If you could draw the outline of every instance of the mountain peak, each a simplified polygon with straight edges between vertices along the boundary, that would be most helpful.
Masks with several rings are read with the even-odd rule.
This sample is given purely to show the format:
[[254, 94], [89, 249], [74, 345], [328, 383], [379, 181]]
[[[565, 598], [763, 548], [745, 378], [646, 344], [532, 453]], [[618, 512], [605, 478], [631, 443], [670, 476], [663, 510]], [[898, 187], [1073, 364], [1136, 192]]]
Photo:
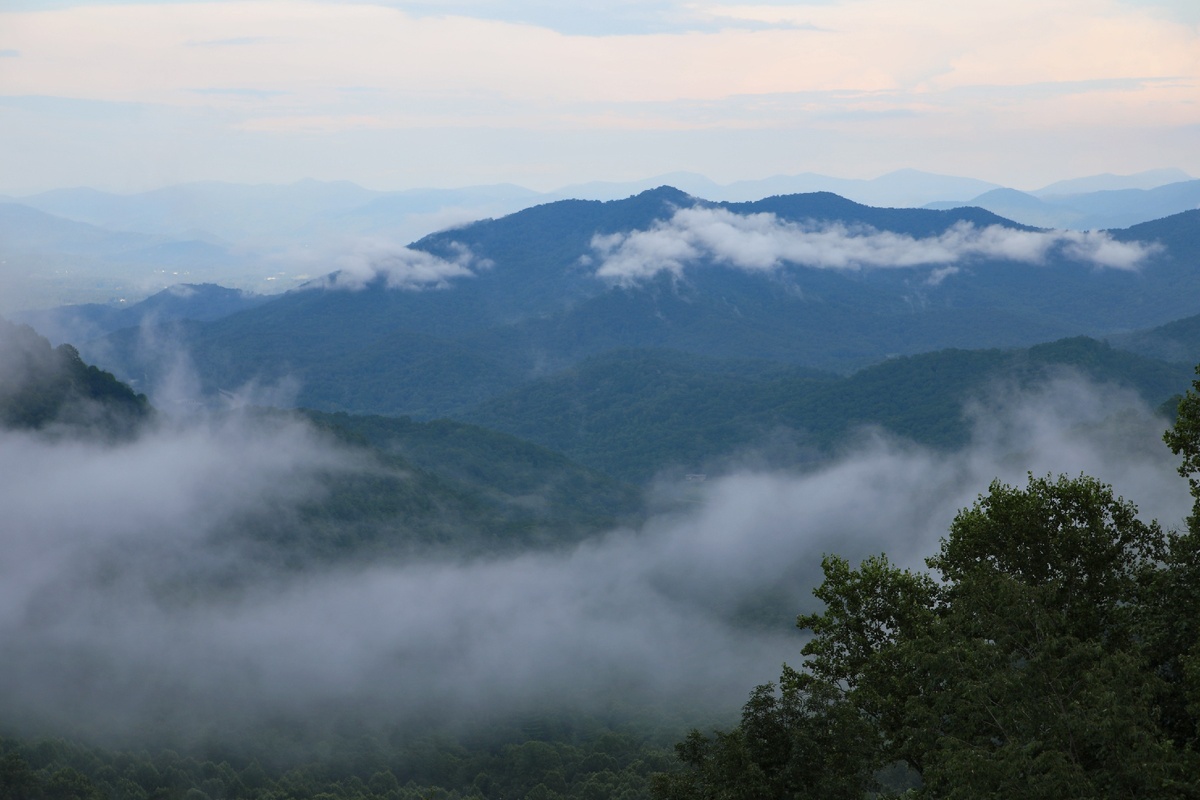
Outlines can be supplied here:
[[669, 185], [664, 184], [654, 188], [646, 190], [635, 195], [630, 199], [654, 199], [672, 202], [680, 202], [695, 201], [697, 198], [684, 191]]

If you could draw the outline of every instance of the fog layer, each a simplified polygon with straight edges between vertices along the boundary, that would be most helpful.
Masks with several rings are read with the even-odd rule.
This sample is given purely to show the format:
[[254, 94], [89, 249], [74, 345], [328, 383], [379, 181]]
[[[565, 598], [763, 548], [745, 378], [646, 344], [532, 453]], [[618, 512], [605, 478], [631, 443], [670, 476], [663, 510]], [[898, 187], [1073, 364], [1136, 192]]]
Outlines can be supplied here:
[[225, 589], [190, 577], [214, 565], [247, 563], [248, 543], [213, 534], [248, 513], [286, 514], [302, 501], [320, 497], [322, 475], [367, 467], [360, 456], [331, 444], [297, 423], [269, 423], [239, 415], [162, 427], [126, 445], [51, 442], [25, 435], [0, 434], [0, 508], [4, 509], [0, 566], [1, 718], [31, 730], [133, 737], [164, 729], [182, 736], [248, 731], [271, 720], [349, 715], [363, 724], [471, 718], [554, 707], [583, 710], [649, 703], [689, 713], [738, 707], [752, 686], [771, 679], [784, 659], [798, 663], [802, 638], [788, 620], [812, 606], [821, 555], [834, 551], [853, 558], [884, 551], [903, 564], [920, 567], [954, 516], [995, 478], [1023, 484], [1026, 471], [1095, 474], [1168, 525], [1178, 524], [1189, 508], [1188, 493], [1159, 437], [1165, 424], [1122, 391], [1062, 379], [1019, 397], [999, 389], [968, 410], [977, 423], [970, 447], [942, 455], [866, 431], [838, 458], [813, 471], [737, 472], [693, 486], [688, 510], [656, 516], [638, 530], [618, 530], [568, 551], [462, 561], [433, 556], [292, 571], [268, 566], [249, 584]]

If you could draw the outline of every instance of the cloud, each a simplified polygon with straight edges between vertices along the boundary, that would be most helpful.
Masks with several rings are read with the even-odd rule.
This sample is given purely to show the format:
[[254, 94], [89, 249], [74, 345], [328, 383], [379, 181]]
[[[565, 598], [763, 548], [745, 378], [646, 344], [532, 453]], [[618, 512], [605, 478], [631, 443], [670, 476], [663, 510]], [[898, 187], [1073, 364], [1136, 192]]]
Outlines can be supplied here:
[[471, 277], [476, 274], [474, 270], [491, 268], [491, 260], [476, 258], [467, 246], [456, 242], [449, 243], [450, 258], [443, 258], [428, 252], [401, 246], [384, 239], [365, 239], [357, 242], [350, 251], [338, 256], [334, 262], [337, 267], [335, 272], [308, 285], [316, 288], [359, 290], [376, 281], [382, 281], [387, 288], [410, 290], [441, 289], [449, 287], [451, 279]]
[[569, 550], [472, 559], [409, 554], [288, 569], [285, 554], [236, 533], [263, 515], [302, 524], [295, 509], [322, 497], [325, 475], [373, 469], [369, 460], [330, 443], [303, 425], [238, 414], [168, 426], [118, 446], [47, 441], [31, 436], [0, 433], [0, 546], [0, 641], [5, 641], [5, 668], [0, 674], [0, 717], [30, 729], [131, 737], [251, 733], [262, 719], [346, 720], [362, 726], [419, 724], [421, 719], [478, 719], [545, 708], [610, 709], [613, 698], [685, 712], [735, 711], [753, 685], [776, 676], [781, 660], [797, 660], [802, 641], [789, 620], [810, 609], [822, 553], [837, 552], [854, 559], [883, 550], [903, 564], [920, 567], [953, 517], [996, 477], [1021, 485], [1026, 471], [1096, 474], [1168, 524], [1184, 519], [1191, 501], [1159, 436], [1163, 425], [1129, 393], [1063, 378], [1022, 396], [1000, 385], [971, 408], [977, 431], [970, 446], [955, 454], [936, 453], [869, 432], [830, 463], [811, 470], [738, 471], [680, 491], [694, 492], [687, 510], [661, 514], [636, 530], [618, 530]]
[[740, 215], [725, 209], [698, 206], [676, 210], [671, 219], [657, 221], [648, 230], [595, 236], [591, 243], [601, 262], [595, 274], [620, 283], [636, 282], [664, 271], [680, 277], [688, 265], [705, 259], [750, 272], [774, 271], [786, 263], [822, 269], [846, 270], [938, 266], [929, 279], [936, 284], [952, 273], [945, 268], [972, 259], [989, 259], [1041, 264], [1052, 254], [1100, 267], [1135, 271], [1159, 246], [1113, 240], [1106, 232], [1050, 231], [1025, 231], [995, 225], [979, 228], [967, 222], [959, 222], [938, 236], [919, 239], [904, 234], [836, 223], [797, 223], [781, 220], [772, 213]]

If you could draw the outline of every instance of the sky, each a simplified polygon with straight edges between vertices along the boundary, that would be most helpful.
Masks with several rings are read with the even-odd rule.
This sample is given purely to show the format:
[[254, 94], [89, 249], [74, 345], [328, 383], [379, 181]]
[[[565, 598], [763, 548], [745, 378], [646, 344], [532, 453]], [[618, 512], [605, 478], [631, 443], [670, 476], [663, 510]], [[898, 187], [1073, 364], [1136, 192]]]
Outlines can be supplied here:
[[698, 172], [720, 183], [805, 172], [868, 179], [903, 167], [973, 177], [1028, 190], [1071, 177], [1175, 167], [1200, 175], [1200, 6], [1191, 0], [959, 0], [814, 0], [807, 2], [464, 0], [231, 0], [210, 2], [59, 0], [3, 0], [0, 11], [0, 193], [19, 194], [69, 185], [132, 192], [193, 180], [284, 183], [306, 178], [354, 181], [370, 188], [454, 187], [509, 182], [543, 191], [593, 180], [634, 180], [676, 171]]

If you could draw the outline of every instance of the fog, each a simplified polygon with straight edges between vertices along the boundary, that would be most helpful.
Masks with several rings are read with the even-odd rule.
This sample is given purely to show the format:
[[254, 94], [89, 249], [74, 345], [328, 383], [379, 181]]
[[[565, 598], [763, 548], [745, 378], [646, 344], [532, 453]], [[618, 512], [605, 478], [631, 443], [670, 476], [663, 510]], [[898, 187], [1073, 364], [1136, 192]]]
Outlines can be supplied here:
[[[689, 501], [633, 530], [616, 530], [571, 549], [472, 559], [428, 554], [289, 570], [264, 557], [261, 546], [220, 533], [250, 513], [285, 517], [306, 501], [318, 499], [329, 474], [375, 468], [365, 456], [334, 444], [303, 425], [238, 413], [166, 422], [132, 442], [113, 445], [48, 440], [33, 435], [0, 433], [0, 507], [3, 511], [0, 570], [1, 718], [27, 731], [89, 735], [122, 741], [246, 733], [275, 720], [352, 719], [362, 727], [491, 718], [552, 707], [583, 711], [650, 705], [687, 715], [734, 711], [753, 686], [776, 677], [781, 662], [799, 663], [803, 637], [790, 623], [795, 614], [816, 609], [809, 591], [819, 580], [821, 555], [836, 552], [854, 559], [883, 551], [904, 565], [920, 568], [959, 508], [968, 505], [995, 478], [1023, 485], [1027, 471], [1095, 474], [1168, 526], [1180, 524], [1190, 508], [1187, 488], [1160, 437], [1164, 425], [1130, 394], [1064, 377], [1019, 396], [1001, 385], [969, 406], [976, 432], [968, 448], [941, 454], [862, 430], [840, 455], [815, 469], [734, 470], [701, 483], [657, 488]], [[227, 586], [197, 577], [257, 564], [253, 581]]]
[[591, 244], [600, 262], [595, 274], [619, 283], [635, 282], [665, 271], [680, 276], [688, 264], [705, 259], [746, 271], [771, 271], [787, 262], [816, 268], [844, 270], [937, 266], [934, 283], [949, 275], [945, 268], [968, 259], [996, 259], [1042, 265], [1052, 254], [1099, 268], [1135, 270], [1159, 248], [1154, 244], [1117, 241], [1104, 232], [1057, 231], [1027, 231], [995, 225], [980, 228], [964, 221], [956, 224], [937, 236], [918, 239], [904, 234], [839, 223], [797, 223], [781, 220], [772, 213], [738, 214], [719, 208], [695, 207], [677, 210], [669, 220], [660, 220], [647, 230], [594, 236]]
[[490, 260], [475, 256], [467, 246], [457, 242], [448, 243], [449, 257], [444, 258], [422, 250], [413, 249], [387, 237], [361, 237], [347, 243], [332, 243], [325, 247], [306, 248], [302, 251], [292, 251], [280, 257], [280, 262], [289, 264], [292, 268], [303, 267], [328, 270], [332, 265], [334, 272], [307, 283], [304, 287], [357, 291], [377, 281], [382, 281], [386, 288], [414, 291], [449, 288], [451, 280], [472, 277], [480, 270], [490, 269], [493, 265]]

